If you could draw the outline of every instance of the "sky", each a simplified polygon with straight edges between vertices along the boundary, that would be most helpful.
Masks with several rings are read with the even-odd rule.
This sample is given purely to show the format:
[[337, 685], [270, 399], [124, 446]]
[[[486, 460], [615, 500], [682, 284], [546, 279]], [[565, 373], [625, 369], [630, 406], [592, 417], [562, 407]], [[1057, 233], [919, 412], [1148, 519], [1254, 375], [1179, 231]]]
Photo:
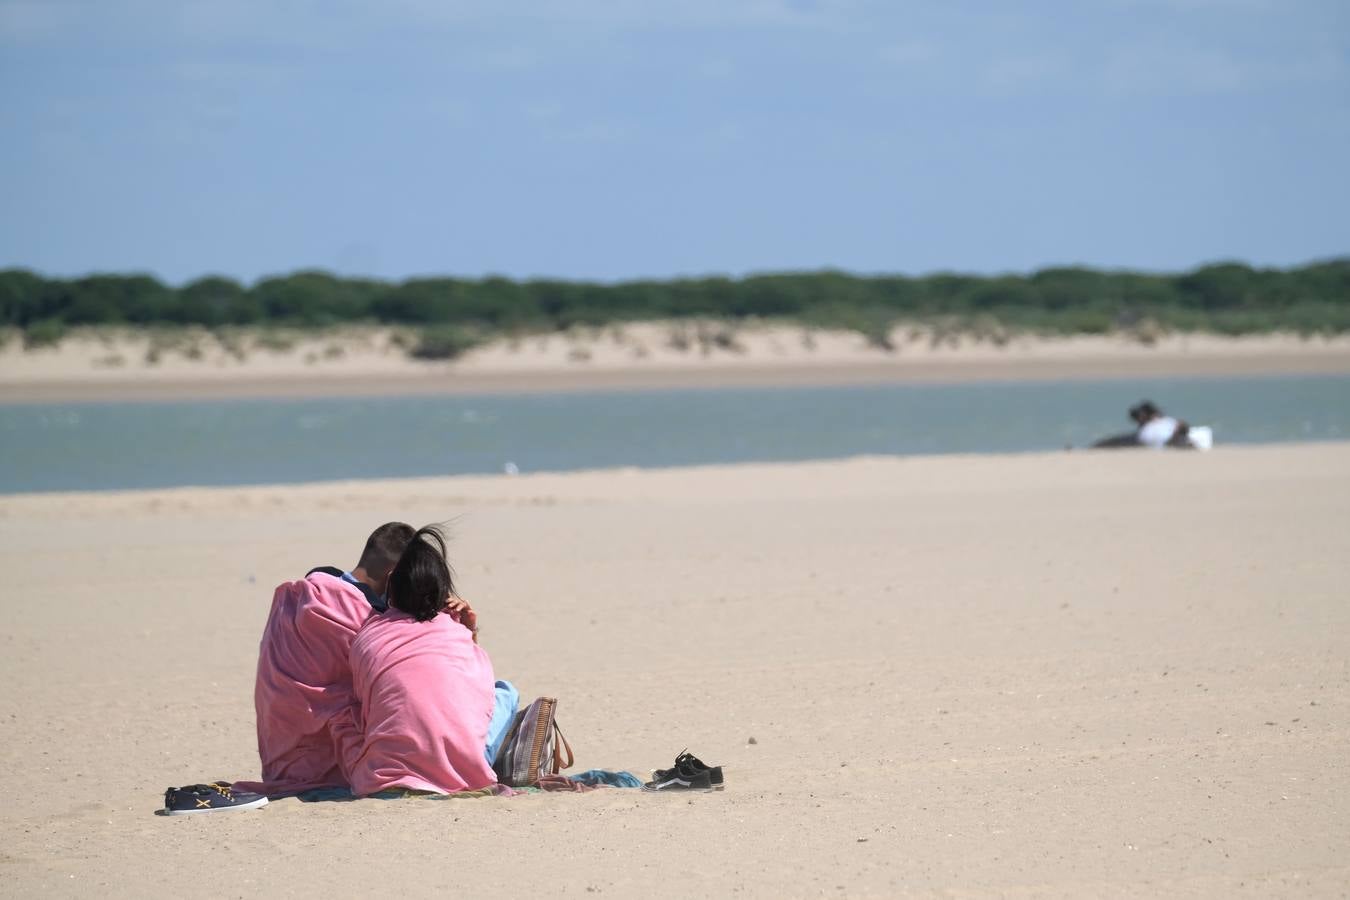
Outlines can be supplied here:
[[176, 285], [211, 272], [246, 280], [308, 268], [391, 279], [431, 274], [612, 280], [836, 268], [860, 273], [1023, 272], [1061, 263], [1172, 272], [1223, 259], [1284, 267], [1350, 251], [1350, 3], [1340, 0], [543, 0], [0, 0], [0, 263], [64, 277], [99, 271], [152, 273]]

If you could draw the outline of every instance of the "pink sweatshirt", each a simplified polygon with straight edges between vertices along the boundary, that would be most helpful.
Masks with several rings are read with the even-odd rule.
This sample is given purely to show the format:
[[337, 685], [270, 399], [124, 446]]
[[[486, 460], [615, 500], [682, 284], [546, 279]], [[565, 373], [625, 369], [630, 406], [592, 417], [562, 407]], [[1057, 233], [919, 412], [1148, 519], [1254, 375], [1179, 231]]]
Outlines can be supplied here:
[[445, 793], [482, 788], [496, 783], [495, 775], [483, 752], [495, 702], [493, 669], [487, 655], [472, 639], [470, 631], [445, 613], [423, 623], [392, 607], [367, 621], [351, 645], [350, 662], [356, 704], [333, 725], [341, 748], [342, 768], [355, 795], [362, 796], [397, 787]]
[[334, 717], [349, 710], [353, 699], [349, 666], [350, 647], [358, 631], [374, 610], [356, 587], [328, 574], [314, 573], [299, 581], [285, 583], [277, 587], [260, 647], [255, 688], [258, 746], [262, 769], [261, 789], [270, 794], [298, 792], [317, 787], [348, 785], [338, 763], [337, 749], [329, 727]]

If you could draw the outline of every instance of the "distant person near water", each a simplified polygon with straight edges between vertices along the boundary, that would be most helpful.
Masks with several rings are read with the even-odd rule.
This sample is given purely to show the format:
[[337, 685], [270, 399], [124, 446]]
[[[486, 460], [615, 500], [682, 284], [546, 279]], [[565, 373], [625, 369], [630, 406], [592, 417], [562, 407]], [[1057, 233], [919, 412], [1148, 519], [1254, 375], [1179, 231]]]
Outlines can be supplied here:
[[1094, 443], [1092, 447], [1101, 449], [1135, 447], [1189, 449], [1208, 449], [1212, 441], [1212, 433], [1208, 427], [1192, 427], [1187, 422], [1165, 414], [1162, 409], [1149, 400], [1144, 400], [1129, 409], [1129, 416], [1136, 424], [1136, 429], [1132, 432], [1105, 438]]

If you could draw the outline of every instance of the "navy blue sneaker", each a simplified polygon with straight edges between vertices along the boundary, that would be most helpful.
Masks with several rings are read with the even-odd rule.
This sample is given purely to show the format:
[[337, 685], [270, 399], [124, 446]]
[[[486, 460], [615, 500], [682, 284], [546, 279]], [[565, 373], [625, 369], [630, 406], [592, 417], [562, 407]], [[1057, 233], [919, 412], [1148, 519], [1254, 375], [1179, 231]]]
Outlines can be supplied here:
[[166, 790], [164, 800], [164, 810], [166, 815], [178, 815], [230, 811], [260, 808], [269, 802], [265, 795], [244, 791], [235, 791], [229, 782], [219, 781], [209, 784], [200, 784], [181, 787], [171, 787]]

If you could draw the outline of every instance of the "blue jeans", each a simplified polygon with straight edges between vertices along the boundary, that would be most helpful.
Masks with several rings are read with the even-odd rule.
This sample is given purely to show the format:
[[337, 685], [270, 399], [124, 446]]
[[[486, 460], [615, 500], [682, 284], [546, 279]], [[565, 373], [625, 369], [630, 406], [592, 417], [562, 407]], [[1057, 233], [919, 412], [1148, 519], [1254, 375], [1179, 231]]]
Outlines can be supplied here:
[[519, 697], [518, 691], [510, 682], [499, 680], [495, 682], [495, 704], [488, 731], [485, 753], [489, 766], [493, 763], [503, 741], [513, 722], [517, 712]]

